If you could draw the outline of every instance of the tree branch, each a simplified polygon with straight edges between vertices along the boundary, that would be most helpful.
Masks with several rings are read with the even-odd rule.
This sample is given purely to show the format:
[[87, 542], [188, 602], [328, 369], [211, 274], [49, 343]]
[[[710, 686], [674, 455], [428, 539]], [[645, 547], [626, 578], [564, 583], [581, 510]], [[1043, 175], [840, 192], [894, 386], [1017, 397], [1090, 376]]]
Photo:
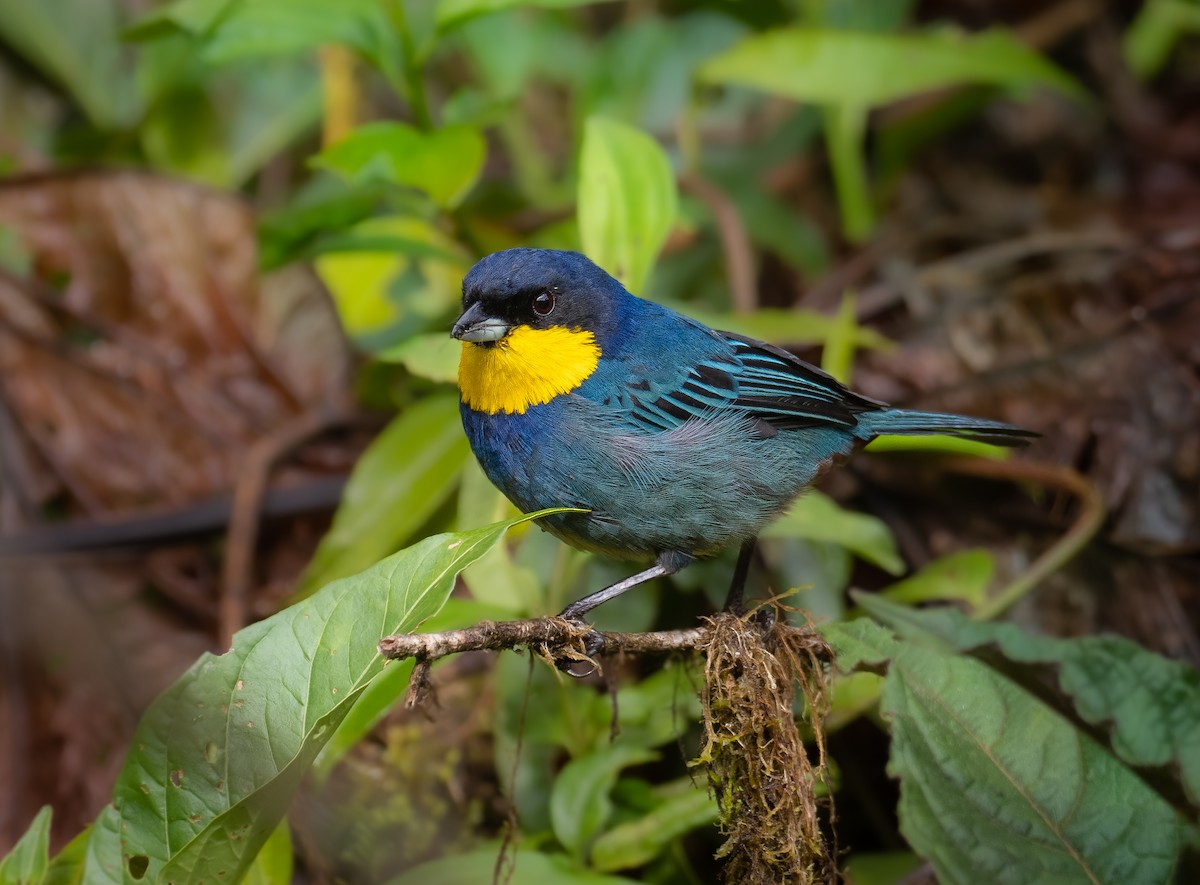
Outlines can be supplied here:
[[671, 652], [696, 650], [704, 647], [709, 631], [708, 625], [678, 630], [642, 633], [600, 632], [587, 625], [556, 617], [500, 622], [484, 621], [469, 628], [428, 634], [397, 634], [384, 637], [379, 643], [380, 654], [389, 659], [415, 658], [429, 662], [448, 655], [469, 651], [514, 649], [518, 647], [541, 646], [549, 652], [563, 653], [570, 658], [573, 651], [582, 658], [597, 655], [609, 656], [623, 653], [642, 654], [666, 654]]

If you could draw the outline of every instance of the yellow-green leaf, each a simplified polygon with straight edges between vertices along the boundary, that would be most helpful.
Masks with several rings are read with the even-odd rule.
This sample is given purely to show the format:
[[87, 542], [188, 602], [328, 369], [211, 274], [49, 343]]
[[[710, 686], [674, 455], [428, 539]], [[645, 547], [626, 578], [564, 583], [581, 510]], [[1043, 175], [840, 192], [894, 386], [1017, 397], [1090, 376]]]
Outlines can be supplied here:
[[586, 121], [580, 165], [578, 219], [583, 252], [616, 277], [635, 294], [641, 292], [662, 246], [674, 222], [677, 209], [677, 196], [674, 175], [664, 150], [653, 138], [625, 124], [599, 116], [592, 116]]

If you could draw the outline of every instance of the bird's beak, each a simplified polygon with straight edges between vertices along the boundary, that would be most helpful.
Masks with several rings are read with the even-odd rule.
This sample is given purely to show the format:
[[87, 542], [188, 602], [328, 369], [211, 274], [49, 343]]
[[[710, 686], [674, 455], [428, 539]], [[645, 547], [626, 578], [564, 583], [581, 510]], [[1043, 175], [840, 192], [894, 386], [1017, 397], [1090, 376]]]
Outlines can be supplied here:
[[462, 314], [453, 327], [452, 337], [466, 342], [485, 343], [496, 342], [503, 338], [510, 331], [510, 325], [499, 318], [488, 316], [480, 302], [475, 302]]

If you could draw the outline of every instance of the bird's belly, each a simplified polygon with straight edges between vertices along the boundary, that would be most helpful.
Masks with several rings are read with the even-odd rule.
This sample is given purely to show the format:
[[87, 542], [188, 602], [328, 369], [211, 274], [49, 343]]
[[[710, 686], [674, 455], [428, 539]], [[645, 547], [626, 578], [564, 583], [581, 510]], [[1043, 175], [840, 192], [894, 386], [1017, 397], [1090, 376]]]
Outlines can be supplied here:
[[573, 545], [619, 557], [648, 557], [669, 549], [705, 556], [756, 534], [763, 525], [780, 512], [812, 479], [829, 458], [853, 445], [849, 437], [829, 429], [783, 432], [766, 440], [755, 437], [738, 416], [690, 422], [672, 431], [655, 434], [633, 433], [589, 400], [568, 395], [518, 414], [487, 415], [463, 408], [463, 421], [474, 452], [492, 482], [523, 511], [559, 506], [588, 508], [588, 514], [561, 514], [541, 521], [547, 529]]

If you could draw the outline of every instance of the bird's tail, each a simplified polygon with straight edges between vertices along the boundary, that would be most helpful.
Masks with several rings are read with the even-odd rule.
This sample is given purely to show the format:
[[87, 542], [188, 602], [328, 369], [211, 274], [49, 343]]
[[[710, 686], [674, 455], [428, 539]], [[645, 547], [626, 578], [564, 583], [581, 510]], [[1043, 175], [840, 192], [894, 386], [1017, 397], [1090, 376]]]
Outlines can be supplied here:
[[882, 434], [920, 435], [927, 434], [946, 435], [998, 445], [1009, 446], [1027, 445], [1038, 433], [1013, 425], [997, 421], [943, 413], [895, 409], [884, 409], [859, 415], [859, 426], [865, 428], [872, 437]]

